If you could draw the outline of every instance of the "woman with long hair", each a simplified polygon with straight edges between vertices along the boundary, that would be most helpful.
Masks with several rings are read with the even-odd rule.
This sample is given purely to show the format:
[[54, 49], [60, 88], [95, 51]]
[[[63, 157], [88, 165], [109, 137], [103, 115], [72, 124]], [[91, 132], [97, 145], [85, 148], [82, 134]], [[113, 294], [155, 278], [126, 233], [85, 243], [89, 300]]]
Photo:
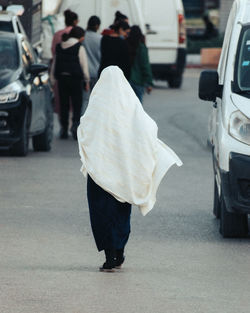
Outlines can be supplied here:
[[125, 39], [126, 39], [129, 33], [130, 28], [127, 22], [121, 21], [114, 25], [114, 31], [111, 35], [103, 36], [101, 43], [101, 61], [99, 71], [99, 75], [103, 69], [111, 65], [117, 65], [123, 72], [126, 78], [128, 79], [130, 74], [130, 67], [129, 56], [128, 45]]
[[78, 15], [74, 12], [68, 9], [64, 11], [65, 28], [56, 32], [53, 37], [52, 43], [52, 47], [51, 47], [53, 58], [54, 56], [56, 51], [56, 47], [58, 43], [61, 43], [62, 39], [62, 35], [65, 33], [69, 33], [73, 27], [77, 26], [78, 22], [79, 22], [78, 17]]
[[73, 108], [72, 124], [71, 131], [73, 138], [77, 140], [76, 132], [79, 124], [82, 104], [83, 87], [85, 86], [85, 90], [88, 91], [89, 87], [89, 76], [87, 58], [85, 48], [81, 45], [84, 39], [85, 31], [80, 27], [77, 26], [72, 28], [69, 34], [63, 33], [62, 42], [56, 46], [56, 53], [52, 67], [52, 71], [58, 83], [60, 102], [60, 122], [61, 126], [60, 135], [60, 139], [67, 139], [68, 137], [69, 114], [70, 100]]
[[156, 192], [163, 177], [171, 166], [175, 164], [181, 166], [182, 162], [173, 151], [157, 138], [157, 125], [146, 113], [121, 70], [116, 66], [108, 66], [102, 73], [91, 94], [88, 107], [81, 119], [77, 134], [82, 165], [81, 171], [87, 178], [87, 193], [92, 230], [98, 251], [105, 251], [106, 262], [100, 267], [100, 271], [111, 272], [121, 267], [125, 259], [124, 252], [130, 233], [130, 225], [131, 205], [137, 205], [144, 216], [153, 208], [156, 201]]
[[[77, 26], [78, 22], [78, 15], [74, 12], [68, 9], [64, 11], [64, 14], [65, 28], [56, 32], [53, 37], [51, 49], [52, 53], [52, 63], [55, 57], [56, 49], [57, 44], [61, 43], [63, 34], [68, 33], [71, 31], [72, 27], [73, 27]], [[57, 82], [53, 85], [54, 99], [55, 103], [55, 107], [54, 109], [56, 113], [60, 114], [60, 103], [58, 87]], [[53, 76], [53, 73], [51, 73], [51, 76]]]
[[127, 40], [129, 49], [131, 70], [130, 73], [129, 81], [134, 91], [141, 102], [142, 103], [145, 90], [149, 93], [151, 92], [153, 84], [152, 77], [152, 72], [149, 60], [148, 50], [145, 44], [145, 38], [139, 26], [136, 25], [131, 27], [129, 35]]

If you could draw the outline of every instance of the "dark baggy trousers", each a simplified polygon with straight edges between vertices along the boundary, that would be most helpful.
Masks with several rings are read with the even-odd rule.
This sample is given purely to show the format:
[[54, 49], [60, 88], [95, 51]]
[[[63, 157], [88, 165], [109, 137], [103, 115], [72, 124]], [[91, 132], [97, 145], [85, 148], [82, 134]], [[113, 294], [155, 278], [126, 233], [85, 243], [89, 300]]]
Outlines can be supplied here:
[[96, 244], [99, 251], [110, 249], [124, 249], [129, 237], [130, 231], [131, 204], [127, 203], [122, 203], [117, 200], [110, 194], [97, 185], [90, 176], [88, 176], [87, 189], [87, 193], [89, 206], [91, 225]]
[[58, 83], [60, 102], [60, 120], [61, 126], [64, 130], [68, 130], [69, 118], [70, 98], [72, 105], [73, 110], [72, 125], [72, 129], [76, 130], [80, 122], [82, 102], [83, 92], [83, 81], [79, 79], [75, 79], [68, 75], [63, 75], [58, 79]]

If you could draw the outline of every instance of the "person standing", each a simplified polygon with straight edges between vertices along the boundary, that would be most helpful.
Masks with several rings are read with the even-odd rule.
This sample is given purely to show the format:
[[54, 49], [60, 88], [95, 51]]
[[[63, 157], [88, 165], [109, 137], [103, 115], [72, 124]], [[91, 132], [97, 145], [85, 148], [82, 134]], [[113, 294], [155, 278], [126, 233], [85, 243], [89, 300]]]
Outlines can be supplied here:
[[77, 132], [80, 156], [82, 163], [81, 171], [87, 179], [87, 194], [89, 206], [90, 218], [93, 233], [98, 251], [104, 251], [106, 260], [99, 270], [103, 272], [112, 272], [121, 267], [125, 259], [124, 250], [130, 236], [130, 225], [131, 205], [137, 205], [144, 216], [153, 208], [156, 201], [156, 192], [163, 177], [170, 167], [175, 164], [181, 166], [182, 162], [173, 151], [157, 138], [157, 124], [147, 115], [123, 73], [117, 66], [109, 66], [103, 70], [99, 79], [91, 95], [88, 107], [80, 122]]
[[[56, 32], [53, 37], [51, 49], [52, 53], [52, 63], [56, 53], [56, 45], [62, 42], [62, 35], [65, 33], [69, 33], [73, 27], [77, 26], [78, 22], [78, 15], [74, 12], [68, 9], [64, 11], [65, 23], [65, 28]], [[60, 114], [60, 104], [58, 87], [57, 82], [56, 82], [53, 87], [54, 97], [55, 103], [55, 107], [54, 109], [56, 113]]]
[[103, 37], [101, 41], [101, 61], [99, 71], [99, 76], [103, 69], [111, 65], [117, 65], [123, 72], [126, 78], [129, 79], [130, 73], [130, 67], [129, 56], [128, 45], [125, 39], [126, 39], [129, 33], [130, 28], [127, 22], [121, 21], [114, 25], [114, 33]]
[[98, 70], [100, 66], [101, 54], [101, 39], [102, 37], [98, 32], [101, 22], [99, 17], [95, 16], [91, 16], [88, 21], [87, 28], [87, 30], [85, 34], [85, 38], [83, 42], [83, 46], [84, 46], [87, 54], [90, 79], [90, 89], [88, 92], [84, 92], [83, 97], [83, 101], [82, 114], [85, 112], [89, 98], [90, 92], [93, 88], [98, 78]]
[[62, 38], [62, 43], [56, 46], [56, 55], [52, 67], [52, 71], [56, 80], [58, 81], [59, 94], [60, 100], [60, 122], [61, 126], [60, 135], [60, 139], [67, 139], [68, 137], [69, 114], [70, 100], [71, 100], [73, 111], [71, 132], [74, 139], [77, 140], [77, 128], [79, 124], [81, 112], [82, 102], [83, 86], [85, 86], [85, 90], [89, 91], [89, 77], [87, 57], [86, 52], [82, 44], [84, 39], [85, 31], [80, 27], [77, 26], [72, 28], [69, 34], [65, 33]]
[[127, 40], [129, 48], [130, 58], [131, 71], [129, 81], [135, 93], [139, 99], [142, 104], [143, 100], [143, 96], [146, 88], [147, 93], [151, 93], [153, 84], [152, 77], [152, 73], [151, 66], [149, 61], [148, 50], [145, 44], [145, 38], [141, 31], [140, 27], [135, 25], [136, 26], [132, 26]]

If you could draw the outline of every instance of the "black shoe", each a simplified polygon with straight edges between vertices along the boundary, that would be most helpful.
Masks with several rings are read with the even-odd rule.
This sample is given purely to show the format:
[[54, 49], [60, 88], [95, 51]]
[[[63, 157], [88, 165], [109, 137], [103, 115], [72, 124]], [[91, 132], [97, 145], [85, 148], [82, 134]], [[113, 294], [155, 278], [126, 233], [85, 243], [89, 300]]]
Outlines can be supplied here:
[[120, 249], [116, 250], [116, 263], [115, 268], [120, 269], [125, 260], [124, 251], [124, 249]]
[[105, 262], [101, 268], [100, 266], [99, 270], [102, 272], [115, 272], [115, 268], [113, 264], [111, 265], [106, 262]]
[[116, 260], [116, 264], [115, 268], [118, 269], [120, 269], [121, 268], [123, 263], [124, 263], [125, 259], [125, 256], [123, 256], [123, 258], [118, 260], [117, 258]]
[[68, 139], [68, 131], [64, 129], [61, 129], [60, 132], [59, 136], [61, 140], [62, 139]]
[[105, 272], [114, 272], [116, 264], [116, 258], [115, 260], [116, 252], [114, 249], [106, 249], [104, 250], [106, 258], [106, 262], [104, 263], [102, 267], [99, 268], [100, 271]]

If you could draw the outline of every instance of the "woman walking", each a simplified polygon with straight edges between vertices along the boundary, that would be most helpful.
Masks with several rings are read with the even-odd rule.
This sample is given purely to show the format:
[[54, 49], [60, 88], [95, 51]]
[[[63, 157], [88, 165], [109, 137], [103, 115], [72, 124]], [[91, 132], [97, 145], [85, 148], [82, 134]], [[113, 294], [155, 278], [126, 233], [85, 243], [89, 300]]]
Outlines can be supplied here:
[[127, 40], [128, 42], [130, 57], [130, 61], [131, 69], [129, 81], [135, 93], [139, 99], [142, 104], [143, 100], [143, 96], [146, 88], [147, 93], [151, 93], [153, 84], [152, 77], [152, 72], [149, 60], [148, 54], [148, 50], [145, 44], [145, 38], [141, 31], [140, 27], [135, 25], [131, 27], [129, 35]]
[[154, 207], [156, 199], [156, 193], [161, 180], [169, 168], [174, 164], [181, 165], [181, 161], [172, 150], [157, 138], [157, 125], [145, 112], [121, 70], [116, 66], [110, 66], [103, 71], [91, 94], [89, 104], [84, 116], [82, 116], [78, 132], [78, 142], [82, 164], [81, 172], [88, 177], [87, 192], [92, 230], [98, 250], [105, 252], [106, 260], [99, 271], [113, 272], [116, 268], [120, 268], [124, 261], [124, 250], [130, 234], [130, 217], [132, 204], [138, 206], [144, 216]]
[[101, 43], [101, 61], [99, 71], [99, 75], [102, 70], [108, 66], [113, 65], [117, 65], [123, 72], [126, 78], [129, 79], [130, 72], [129, 55], [128, 47], [127, 43], [125, 39], [128, 35], [130, 29], [128, 23], [124, 22], [125, 21], [121, 21], [114, 25], [114, 32], [107, 36], [103, 36]]
[[60, 139], [67, 139], [68, 137], [69, 114], [70, 100], [72, 104], [73, 110], [72, 124], [71, 131], [72, 135], [75, 140], [77, 139], [77, 134], [76, 134], [80, 119], [82, 103], [82, 93], [84, 85], [87, 92], [89, 88], [89, 76], [87, 58], [85, 50], [81, 43], [83, 43], [85, 32], [81, 27], [73, 27], [69, 34], [64, 33], [62, 40], [64, 41], [56, 46], [56, 54], [55, 61], [52, 66], [52, 71], [55, 77], [58, 82], [60, 103], [60, 122], [61, 126], [60, 135]]
[[[73, 27], [77, 26], [78, 22], [78, 15], [70, 10], [66, 10], [64, 11], [65, 23], [65, 28], [56, 32], [53, 37], [51, 49], [52, 53], [52, 63], [54, 59], [56, 52], [56, 48], [57, 44], [61, 43], [63, 34], [68, 33], [71, 31], [72, 27]], [[55, 109], [54, 107], [55, 112], [59, 114], [60, 112], [60, 104], [58, 86], [57, 81], [53, 86], [54, 97], [55, 103]]]

